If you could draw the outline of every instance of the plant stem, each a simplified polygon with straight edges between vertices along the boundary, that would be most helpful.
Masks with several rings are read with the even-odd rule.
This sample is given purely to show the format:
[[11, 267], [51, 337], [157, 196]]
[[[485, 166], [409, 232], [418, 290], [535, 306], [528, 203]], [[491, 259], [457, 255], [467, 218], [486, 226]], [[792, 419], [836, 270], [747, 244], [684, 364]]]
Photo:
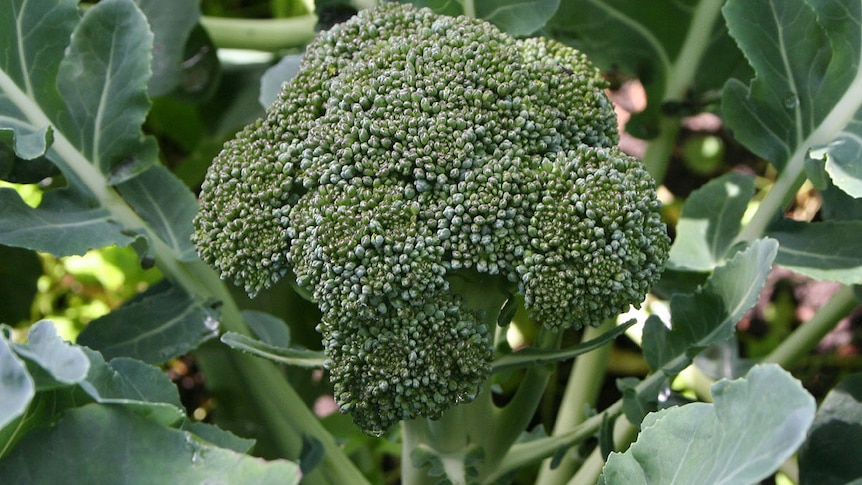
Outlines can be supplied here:
[[[575, 485], [587, 483], [595, 483], [600, 475], [605, 462], [600, 449], [596, 447], [577, 472], [567, 483], [570, 485]], [[614, 451], [621, 451], [625, 449], [636, 439], [638, 432], [638, 428], [629, 422], [625, 416], [619, 416], [616, 420], [614, 427]]]
[[251, 49], [272, 52], [283, 50], [300, 48], [307, 44], [314, 37], [317, 18], [313, 13], [301, 16], [275, 19], [247, 19], [227, 18], [203, 16], [200, 21], [216, 46], [220, 48]]
[[848, 286], [842, 286], [832, 297], [828, 302], [821, 307], [813, 317], [798, 328], [765, 358], [763, 362], [776, 363], [787, 369], [798, 362], [816, 346], [824, 336], [832, 330], [839, 321], [845, 317], [858, 305], [852, 288]]
[[[581, 424], [586, 419], [585, 410], [594, 407], [605, 376], [605, 368], [610, 355], [611, 346], [607, 345], [577, 358], [567, 383], [565, 391], [557, 413], [557, 418], [552, 435], [559, 435], [572, 429]], [[551, 470], [550, 461], [546, 460], [540, 471], [536, 484], [547, 485], [558, 485], [566, 483], [579, 465], [571, 454], [567, 454], [556, 467]], [[598, 337], [614, 328], [616, 324], [615, 319], [607, 319], [598, 327], [586, 327], [581, 340], [585, 342]]]
[[[666, 76], [667, 82], [660, 103], [683, 100], [693, 85], [695, 76], [712, 37], [715, 23], [720, 16], [720, 11], [724, 1], [704, 1], [698, 3], [695, 9], [685, 38], [682, 43], [683, 48], [668, 70]], [[681, 118], [660, 115], [658, 137], [649, 141], [643, 158], [646, 168], [659, 185], [664, 179], [681, 123]]]

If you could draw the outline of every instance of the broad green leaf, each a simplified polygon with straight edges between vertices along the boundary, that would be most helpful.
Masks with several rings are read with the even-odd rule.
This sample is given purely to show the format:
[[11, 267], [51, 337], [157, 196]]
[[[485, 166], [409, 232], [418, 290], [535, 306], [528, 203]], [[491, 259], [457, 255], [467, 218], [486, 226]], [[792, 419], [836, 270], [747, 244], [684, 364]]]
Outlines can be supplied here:
[[862, 480], [862, 462], [859, 458], [862, 454], [862, 374], [854, 374], [845, 378], [829, 392], [821, 404], [808, 437], [799, 452], [800, 481], [801, 485], [843, 485], [855, 480]]
[[540, 350], [528, 348], [506, 355], [495, 360], [492, 364], [492, 372], [498, 372], [544, 364], [554, 363], [575, 358], [579, 355], [592, 351], [610, 343], [636, 323], [635, 319], [615, 327], [596, 338], [583, 343], [561, 349], [551, 350]]
[[722, 109], [726, 121], [738, 140], [754, 152], [773, 163], [781, 170], [801, 173], [809, 152], [814, 149], [819, 157], [826, 157], [826, 168], [836, 185], [855, 197], [862, 196], [862, 171], [859, 164], [862, 146], [862, 69], [860, 64], [862, 35], [862, 4], [858, 1], [821, 0], [769, 2], [765, 1], [729, 0], [723, 10], [731, 35], [736, 39], [757, 74], [748, 86], [737, 80], [728, 81], [723, 94]]
[[25, 365], [13, 352], [6, 334], [8, 327], [0, 327], [0, 367], [0, 430], [24, 413], [35, 394], [35, 385], [27, 370]]
[[668, 264], [672, 268], [696, 271], [710, 271], [723, 261], [739, 231], [742, 217], [754, 192], [754, 181], [752, 177], [742, 174], [732, 173], [713, 180], [691, 194], [683, 206], [681, 217], [676, 229], [677, 236], [671, 248]]
[[672, 328], [668, 329], [659, 319], [648, 319], [644, 328], [643, 342], [644, 356], [652, 369], [659, 370], [682, 354], [691, 359], [707, 347], [731, 337], [738, 321], [757, 301], [778, 250], [778, 243], [770, 238], [753, 242], [746, 250], [739, 252], [723, 266], [718, 266], [705, 284], [693, 294], [675, 294], [670, 303]]
[[198, 301], [171, 286], [165, 290], [148, 293], [101, 318], [92, 321], [80, 334], [77, 341], [99, 351], [108, 359], [115, 357], [132, 357], [158, 366], [171, 358], [184, 354], [218, 334], [219, 326], [216, 313], [208, 304]]
[[38, 290], [37, 283], [43, 271], [41, 261], [36, 253], [28, 250], [0, 245], [0, 296], [0, 322], [7, 322], [13, 324], [31, 318], [31, 307]]
[[242, 315], [246, 323], [249, 327], [260, 340], [270, 345], [280, 347], [288, 347], [291, 342], [290, 328], [284, 320], [265, 312], [250, 310], [243, 310]]
[[[57, 420], [63, 411], [83, 404], [75, 394], [75, 389], [68, 387], [39, 392], [35, 394], [24, 412], [4, 427], [0, 427], [0, 460], [13, 449], [16, 443], [32, 429], [51, 425]], [[89, 402], [85, 399], [84, 403]]]
[[560, 4], [560, 0], [408, 0], [401, 3], [411, 3], [419, 7], [428, 7], [438, 13], [454, 16], [463, 15], [484, 19], [494, 24], [504, 31], [514, 36], [527, 36], [541, 29], [556, 12]]
[[100, 353], [90, 349], [83, 348], [92, 365], [85, 381], [80, 383], [80, 388], [96, 402], [103, 403], [141, 402], [148, 403], [164, 403], [172, 405], [179, 410], [183, 409], [176, 386], [161, 369], [134, 359], [119, 357], [106, 362]]
[[294, 366], [312, 368], [322, 368], [326, 359], [323, 352], [310, 350], [305, 348], [287, 347], [276, 346], [235, 332], [228, 332], [221, 336], [221, 341], [230, 347], [256, 356], [265, 358], [276, 362]]
[[56, 120], [58, 128], [71, 143], [103, 174], [112, 174], [112, 181], [118, 183], [141, 172], [157, 161], [157, 148], [155, 140], [142, 135], [141, 128], [150, 106], [146, 91], [146, 85], [151, 76], [150, 66], [153, 37], [149, 29], [147, 20], [135, 4], [126, 0], [103, 0], [87, 10], [73, 33], [68, 50], [60, 65], [57, 80], [57, 86], [66, 104], [66, 114]]
[[27, 344], [13, 344], [13, 349], [20, 357], [37, 365], [46, 375], [36, 379], [37, 390], [47, 389], [79, 383], [87, 376], [90, 366], [90, 361], [80, 347], [66, 341], [59, 337], [54, 326], [53, 322], [42, 320], [33, 325], [29, 330]]
[[150, 29], [153, 33], [153, 49], [152, 76], [148, 84], [148, 91], [150, 96], [155, 97], [169, 94], [181, 85], [184, 79], [185, 46], [201, 14], [198, 0], [135, 0], [148, 21]]
[[[22, 112], [18, 110], [10, 111], [11, 106], [27, 106], [20, 97], [27, 97], [35, 101], [45, 113], [53, 117], [61, 110], [63, 103], [56, 86], [56, 77], [63, 54], [70, 41], [70, 36], [79, 19], [77, 0], [12, 0], [5, 2], [0, 12], [0, 46], [6, 46], [0, 52], [0, 132], [7, 126], [8, 116]], [[48, 128], [45, 124], [33, 128], [41, 132]], [[22, 119], [31, 119], [27, 115]]]
[[58, 189], [45, 192], [40, 205], [34, 209], [27, 205], [14, 190], [7, 188], [0, 188], [0, 244], [47, 252], [57, 256], [82, 255], [91, 249], [113, 245], [125, 246], [134, 242], [134, 237], [113, 221], [109, 212], [102, 207], [94, 207], [77, 191], [70, 189]]
[[779, 241], [779, 248], [776, 264], [816, 279], [836, 281], [847, 284], [862, 284], [862, 241], [859, 236], [862, 232], [862, 221], [853, 220], [807, 223], [784, 220], [767, 231], [768, 236]]
[[116, 483], [119, 476], [140, 484], [195, 483], [225, 483], [284, 484], [299, 483], [298, 465], [282, 460], [267, 461], [210, 445], [189, 432], [170, 428], [119, 407], [91, 404], [70, 411], [53, 427], [34, 430], [22, 439], [13, 451], [0, 462], [0, 474], [7, 483], [55, 483], [58, 476], [68, 483]]
[[803, 441], [814, 418], [816, 400], [788, 373], [776, 365], [762, 365], [754, 367], [746, 378], [732, 381], [721, 380], [712, 386], [714, 404], [696, 403], [666, 409], [647, 415], [642, 424], [642, 430], [636, 442], [624, 453], [612, 453], [603, 470], [603, 483], [611, 484], [624, 483], [634, 485], [657, 483], [665, 485], [704, 483], [745, 485], [759, 482], [774, 472], [782, 462], [791, 456]]
[[625, 0], [569, 0], [563, 2], [548, 26], [549, 33], [575, 45], [603, 70], [621, 73], [638, 78], [643, 85], [647, 96], [647, 108], [627, 122], [626, 131], [639, 138], [651, 138], [658, 133], [660, 117], [664, 115], [680, 116], [708, 108], [713, 94], [731, 75], [742, 75], [748, 71], [744, 58], [726, 32], [719, 12], [722, 2], [715, 0], [654, 0], [649, 2]]
[[197, 253], [191, 242], [191, 235], [194, 227], [192, 222], [198, 207], [196, 199], [187, 186], [162, 165], [152, 167], [136, 177], [117, 185], [117, 189], [126, 201], [163, 241], [167, 243], [180, 261], [193, 261], [198, 258]]

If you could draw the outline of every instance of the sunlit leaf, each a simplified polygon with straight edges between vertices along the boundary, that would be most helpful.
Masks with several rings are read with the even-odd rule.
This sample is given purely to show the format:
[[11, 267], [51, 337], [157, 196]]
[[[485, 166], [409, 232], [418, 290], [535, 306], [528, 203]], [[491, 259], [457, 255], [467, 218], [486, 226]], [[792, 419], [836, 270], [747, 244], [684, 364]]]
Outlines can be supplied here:
[[651, 368], [655, 370], [661, 369], [680, 355], [685, 355], [692, 358], [708, 346], [722, 341], [732, 336], [737, 322], [757, 301], [778, 250], [778, 243], [771, 239], [757, 240], [746, 249], [739, 252], [723, 266], [717, 267], [704, 286], [692, 294], [676, 294], [670, 301], [672, 328], [668, 329], [658, 318], [650, 318], [645, 325], [643, 340], [644, 355]]
[[814, 418], [815, 400], [788, 372], [773, 364], [754, 367], [746, 378], [733, 381], [722, 380], [711, 386], [714, 404], [696, 403], [666, 409], [647, 415], [642, 424], [642, 430], [636, 442], [624, 453], [613, 453], [606, 463], [600, 483], [609, 484], [624, 483], [634, 485], [656, 483], [666, 485], [702, 483], [748, 484], [757, 483], [773, 473], [783, 461], [790, 457], [803, 441]]
[[741, 174], [733, 173], [712, 180], [691, 194], [684, 204], [679, 222], [676, 228], [677, 237], [671, 247], [668, 265], [673, 268], [697, 271], [710, 271], [723, 261], [740, 228], [740, 221], [754, 192], [754, 181], [752, 177]]
[[27, 343], [14, 345], [14, 351], [21, 357], [35, 364], [43, 371], [46, 376], [36, 380], [37, 390], [73, 384], [80, 382], [86, 377], [91, 363], [81, 348], [59, 337], [53, 322], [43, 320], [33, 325], [29, 330]]
[[0, 327], [0, 332], [4, 332], [0, 337], [0, 430], [23, 414], [35, 394], [35, 388], [34, 383], [27, 371], [24, 363], [13, 353], [6, 335], [7, 327]]

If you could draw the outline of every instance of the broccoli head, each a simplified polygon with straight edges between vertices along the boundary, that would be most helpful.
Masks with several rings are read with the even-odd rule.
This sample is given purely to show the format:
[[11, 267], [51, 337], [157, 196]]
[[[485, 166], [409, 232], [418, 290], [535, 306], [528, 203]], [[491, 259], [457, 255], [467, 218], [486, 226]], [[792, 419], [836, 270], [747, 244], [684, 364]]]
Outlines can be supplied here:
[[640, 303], [662, 272], [669, 245], [652, 179], [637, 160], [619, 152], [615, 113], [603, 90], [607, 85], [581, 52], [546, 38], [519, 40], [478, 19], [442, 16], [406, 5], [384, 4], [319, 34], [307, 49], [296, 77], [286, 84], [265, 118], [243, 129], [217, 156], [203, 183], [194, 241], [202, 258], [252, 295], [287, 276], [321, 308], [320, 327], [337, 400], [367, 432], [380, 433], [395, 421], [422, 416], [435, 417], [452, 404], [471, 400], [488, 374], [493, 355], [490, 329], [507, 297], [520, 294], [533, 319], [545, 326], [562, 329], [591, 325]]

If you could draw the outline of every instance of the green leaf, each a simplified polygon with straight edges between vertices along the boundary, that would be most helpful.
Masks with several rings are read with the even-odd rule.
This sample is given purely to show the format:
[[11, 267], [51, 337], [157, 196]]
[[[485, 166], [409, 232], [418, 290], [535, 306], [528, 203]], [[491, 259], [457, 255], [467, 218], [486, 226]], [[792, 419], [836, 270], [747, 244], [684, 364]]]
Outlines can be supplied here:
[[275, 346], [267, 343], [235, 332], [228, 332], [221, 336], [221, 341], [230, 347], [241, 351], [277, 362], [289, 365], [310, 368], [322, 368], [326, 359], [323, 352], [302, 348], [288, 347], [290, 348]]
[[494, 24], [503, 31], [515, 36], [527, 36], [541, 29], [556, 12], [560, 4], [560, 0], [416, 0], [401, 2], [411, 3], [419, 7], [428, 7], [438, 13], [452, 16], [465, 15], [486, 20]]
[[114, 173], [113, 182], [118, 183], [143, 171], [156, 162], [158, 149], [154, 138], [142, 136], [141, 126], [151, 106], [145, 88], [151, 76], [150, 67], [153, 37], [145, 17], [134, 3], [124, 0], [104, 0], [88, 9], [73, 33], [68, 50], [60, 65], [56, 84], [66, 104], [67, 113], [56, 120], [57, 126], [79, 151], [104, 174]]
[[732, 173], [712, 180], [692, 193], [683, 206], [680, 220], [676, 230], [677, 237], [671, 248], [668, 264], [671, 268], [695, 271], [710, 271], [724, 260], [740, 228], [741, 221], [750, 200], [754, 193], [754, 177], [736, 173]]
[[149, 81], [148, 87], [149, 95], [153, 97], [162, 96], [170, 93], [180, 86], [184, 80], [185, 47], [192, 31], [200, 17], [199, 0], [135, 0], [139, 7], [147, 19], [154, 37], [153, 42], [153, 48], [152, 77]]
[[122, 196], [163, 241], [167, 243], [180, 261], [195, 261], [198, 257], [197, 252], [191, 242], [191, 237], [193, 230], [193, 220], [198, 208], [196, 198], [188, 188], [165, 167], [158, 165], [150, 168], [138, 176], [115, 186]]
[[492, 364], [493, 373], [534, 366], [553, 363], [571, 359], [601, 347], [610, 343], [625, 332], [628, 328], [635, 324], [636, 320], [630, 320], [611, 329], [598, 337], [583, 343], [562, 349], [550, 350], [527, 348], [503, 356], [495, 360]]
[[294, 54], [283, 57], [277, 64], [266, 70], [261, 78], [260, 89], [259, 102], [264, 109], [268, 108], [276, 99], [282, 89], [283, 84], [293, 78], [298, 72], [302, 54]]
[[767, 231], [768, 236], [779, 240], [779, 250], [776, 260], [777, 264], [815, 279], [836, 281], [847, 284], [862, 284], [862, 241], [859, 237], [862, 232], [862, 221], [832, 221], [813, 223], [806, 223], [788, 220], [783, 220]]
[[101, 318], [92, 321], [80, 334], [77, 341], [101, 352], [106, 358], [121, 357], [132, 357], [158, 366], [171, 358], [184, 354], [217, 335], [219, 327], [217, 316], [209, 305], [194, 299], [178, 289], [158, 287], [156, 291], [150, 292]]
[[200, 422], [191, 422], [186, 419], [181, 429], [188, 431], [216, 446], [235, 451], [239, 453], [247, 453], [255, 444], [254, 440], [239, 437], [230, 432], [208, 423]]
[[33, 325], [29, 331], [27, 344], [13, 344], [13, 349], [20, 357], [37, 365], [47, 376], [36, 379], [37, 390], [47, 389], [79, 383], [87, 376], [90, 366], [90, 361], [80, 347], [66, 341], [59, 337], [54, 326], [53, 322], [42, 320]]
[[[8, 47], [0, 50], [0, 133], [10, 123], [20, 123], [20, 119], [29, 120], [33, 114], [13, 107], [29, 105], [21, 98], [29, 98], [36, 101], [43, 111], [53, 116], [63, 108], [63, 101], [56, 87], [56, 75], [72, 32], [79, 19], [77, 0], [11, 0], [0, 12], [0, 45]], [[41, 124], [31, 128], [35, 132], [42, 132], [37, 137], [43, 139], [47, 125]], [[30, 158], [35, 151], [44, 154], [47, 147], [43, 146], [41, 150], [19, 152], [23, 158]]]
[[862, 196], [862, 174], [858, 162], [862, 153], [862, 79], [860, 39], [862, 35], [862, 5], [859, 1], [815, 0], [806, 3], [801, 0], [777, 2], [729, 0], [723, 10], [730, 30], [756, 72], [756, 76], [747, 87], [737, 79], [729, 81], [723, 94], [722, 108], [726, 121], [738, 140], [754, 152], [784, 170], [802, 173], [809, 150], [817, 150], [817, 156], [827, 158], [827, 169], [835, 184], [855, 197]]
[[119, 357], [106, 362], [100, 353], [91, 349], [83, 348], [92, 364], [85, 381], [80, 383], [81, 389], [95, 401], [101, 403], [145, 402], [170, 404], [179, 410], [183, 409], [176, 386], [161, 369], [134, 359]]
[[284, 320], [265, 312], [250, 310], [243, 310], [242, 315], [246, 323], [260, 340], [267, 344], [278, 347], [288, 347], [291, 341], [290, 328]]
[[38, 291], [37, 282], [43, 271], [41, 261], [36, 253], [28, 250], [0, 245], [0, 261], [4, 261], [0, 267], [0, 322], [7, 322], [11, 324], [30, 319], [32, 303]]
[[15, 355], [10, 347], [10, 343], [6, 334], [8, 327], [2, 326], [0, 330], [0, 372], [0, 430], [24, 413], [35, 394], [35, 385], [26, 368], [25, 364]]
[[717, 267], [704, 286], [693, 294], [674, 295], [670, 303], [672, 328], [668, 329], [659, 319], [648, 319], [644, 328], [643, 342], [644, 356], [652, 369], [659, 370], [682, 354], [691, 359], [707, 347], [731, 337], [738, 321], [757, 301], [778, 250], [778, 244], [775, 240], [764, 239], [753, 242], [747, 249], [739, 252], [723, 266]]
[[746, 378], [733, 381], [722, 380], [711, 386], [714, 404], [696, 403], [667, 409], [648, 415], [642, 424], [642, 430], [636, 442], [624, 453], [612, 453], [605, 465], [603, 475], [606, 484], [624, 483], [634, 485], [656, 483], [667, 485], [701, 483], [754, 484], [772, 474], [782, 462], [791, 456], [803, 441], [814, 418], [815, 399], [787, 372], [775, 365], [761, 365], [753, 368]]
[[718, 13], [722, 2], [711, 0], [655, 0], [647, 2], [624, 0], [570, 0], [561, 3], [559, 10], [549, 23], [548, 30], [554, 37], [567, 40], [585, 53], [603, 70], [621, 73], [638, 78], [643, 85], [647, 96], [647, 108], [629, 121], [625, 131], [640, 138], [653, 138], [658, 132], [659, 119], [665, 114], [678, 116], [701, 111], [711, 102], [710, 97], [734, 72], [738, 75], [748, 72], [744, 58], [727, 33]]
[[91, 404], [70, 411], [52, 428], [34, 430], [18, 443], [17, 447], [0, 462], [0, 475], [9, 483], [55, 483], [58, 476], [68, 483], [115, 483], [119, 476], [141, 484], [188, 483], [227, 483], [290, 484], [299, 482], [298, 466], [283, 460], [266, 461], [210, 445], [190, 433], [170, 428], [119, 407]]
[[135, 238], [112, 220], [110, 213], [105, 208], [95, 207], [76, 191], [71, 189], [56, 189], [44, 193], [41, 204], [34, 209], [27, 205], [14, 190], [7, 188], [0, 188], [0, 244], [47, 252], [59, 257], [73, 255], [82, 255], [91, 249], [112, 245], [125, 246], [133, 242]]
[[862, 454], [862, 374], [854, 374], [845, 378], [829, 392], [821, 404], [808, 437], [799, 452], [800, 481], [801, 485], [842, 485], [862, 478], [862, 463], [859, 459]]

